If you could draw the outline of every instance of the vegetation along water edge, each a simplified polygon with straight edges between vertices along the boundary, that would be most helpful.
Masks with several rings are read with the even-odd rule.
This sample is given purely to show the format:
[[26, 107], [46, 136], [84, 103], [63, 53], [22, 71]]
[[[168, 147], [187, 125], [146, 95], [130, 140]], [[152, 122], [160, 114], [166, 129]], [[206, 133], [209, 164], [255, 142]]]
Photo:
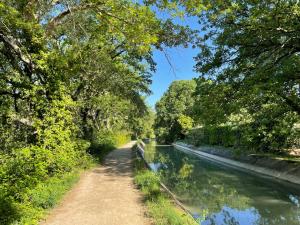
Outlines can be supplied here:
[[[174, 195], [163, 188], [160, 181], [159, 176], [149, 169], [145, 163], [144, 159], [140, 155], [138, 148], [138, 143], [133, 148], [134, 165], [135, 179], [134, 179], [136, 184], [143, 193], [145, 197], [145, 202], [150, 216], [154, 221], [154, 225], [195, 225], [200, 223], [201, 218], [196, 219], [199, 221], [195, 220], [187, 210], [182, 208], [183, 207], [176, 199], [174, 202]], [[173, 197], [169, 196], [173, 195]]]

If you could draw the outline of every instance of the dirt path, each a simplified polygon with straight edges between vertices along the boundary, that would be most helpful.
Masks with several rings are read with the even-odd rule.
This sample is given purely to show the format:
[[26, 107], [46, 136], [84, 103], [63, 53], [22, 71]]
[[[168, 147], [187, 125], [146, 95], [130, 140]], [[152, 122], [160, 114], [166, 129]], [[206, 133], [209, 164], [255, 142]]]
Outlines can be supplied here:
[[142, 197], [137, 189], [135, 189], [133, 182], [132, 169], [131, 152], [130, 147], [134, 144], [132, 142], [110, 153], [106, 158], [104, 165], [96, 168], [91, 171], [84, 174], [77, 185], [68, 193], [59, 206], [52, 211], [47, 219], [40, 225], [151, 225], [150, 220], [145, 215], [145, 210], [142, 203]]

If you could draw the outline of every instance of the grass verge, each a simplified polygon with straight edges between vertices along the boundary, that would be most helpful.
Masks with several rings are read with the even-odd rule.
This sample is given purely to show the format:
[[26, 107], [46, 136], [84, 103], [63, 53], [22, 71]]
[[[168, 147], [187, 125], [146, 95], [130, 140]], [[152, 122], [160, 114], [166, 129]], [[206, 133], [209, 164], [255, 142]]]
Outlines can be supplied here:
[[134, 171], [135, 175], [134, 179], [136, 184], [141, 190], [145, 197], [145, 202], [149, 212], [150, 217], [154, 220], [155, 225], [197, 225], [198, 223], [188, 214], [176, 206], [174, 204], [166, 193], [162, 191], [160, 186], [159, 177], [154, 173], [146, 168], [143, 160], [138, 157], [137, 153], [136, 146], [133, 147], [134, 153]]
[[61, 199], [64, 195], [79, 179], [81, 171], [76, 170], [70, 173], [67, 173], [59, 177], [52, 177], [48, 179], [44, 182], [39, 184], [33, 189], [27, 192], [27, 198], [22, 202], [9, 201], [2, 199], [6, 202], [2, 202], [0, 197], [0, 218], [1, 224], [26, 225], [32, 225], [36, 224], [47, 214], [48, 210], [54, 207]]
[[85, 163], [80, 168], [76, 168], [71, 172], [66, 173], [49, 178], [44, 181], [39, 183], [32, 189], [27, 191], [25, 200], [20, 201], [16, 201], [12, 199], [7, 199], [0, 191], [0, 225], [36, 225], [47, 215], [52, 208], [60, 202], [63, 197], [78, 181], [82, 172], [98, 165], [110, 151], [116, 148], [116, 145], [121, 145], [128, 142], [128, 138], [124, 138], [114, 144], [109, 145], [105, 143], [97, 146], [97, 152], [93, 156], [87, 155], [87, 159], [85, 159]]

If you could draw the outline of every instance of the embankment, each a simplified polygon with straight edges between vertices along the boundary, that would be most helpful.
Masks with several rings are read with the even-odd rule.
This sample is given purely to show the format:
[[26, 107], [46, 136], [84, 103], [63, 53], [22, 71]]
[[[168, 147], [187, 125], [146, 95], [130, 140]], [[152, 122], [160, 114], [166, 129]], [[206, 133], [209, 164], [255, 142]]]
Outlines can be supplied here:
[[300, 163], [294, 162], [294, 161], [274, 159], [266, 157], [262, 157], [254, 155], [243, 156], [232, 159], [232, 156], [221, 156], [214, 154], [213, 155], [214, 151], [206, 147], [196, 147], [189, 145], [181, 143], [174, 143], [173, 145], [178, 149], [182, 151], [196, 155], [200, 157], [208, 159], [218, 163], [237, 168], [237, 169], [244, 170], [254, 173], [275, 178], [293, 183], [300, 185]]

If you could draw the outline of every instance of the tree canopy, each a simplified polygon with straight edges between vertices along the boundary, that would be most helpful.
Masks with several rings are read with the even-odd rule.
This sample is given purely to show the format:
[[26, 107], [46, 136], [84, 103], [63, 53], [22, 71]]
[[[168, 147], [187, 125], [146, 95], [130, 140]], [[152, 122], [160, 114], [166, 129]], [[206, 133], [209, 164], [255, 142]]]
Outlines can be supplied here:
[[193, 80], [181, 80], [177, 81], [174, 81], [167, 90], [159, 101], [155, 104], [156, 112], [155, 124], [154, 126], [156, 129], [156, 135], [159, 141], [169, 143], [179, 138], [183, 137], [186, 131], [190, 127], [193, 122], [189, 116], [193, 115], [192, 114], [192, 108], [194, 102], [192, 96], [195, 90], [196, 86], [196, 82]]
[[[196, 135], [202, 140], [207, 139], [206, 131], [212, 136], [206, 143], [215, 144], [226, 144], [231, 147], [241, 143], [247, 148], [265, 151], [275, 151], [291, 148], [299, 138], [299, 131], [296, 127], [300, 120], [300, 77], [299, 73], [300, 61], [299, 4], [297, 0], [278, 1], [272, 0], [261, 1], [249, 0], [224, 1], [214, 0], [147, 0], [141, 1], [117, 0], [7, 0], [0, 2], [0, 144], [0, 204], [8, 207], [0, 208], [0, 223], [9, 224], [21, 219], [11, 212], [25, 210], [24, 205], [31, 205], [29, 190], [51, 177], [57, 177], [87, 165], [90, 160], [90, 153], [103, 150], [106, 144], [112, 145], [125, 140], [131, 135], [141, 138], [153, 137], [152, 122], [158, 139], [168, 143], [188, 136], [199, 128], [205, 129]], [[152, 52], [182, 45], [186, 47], [190, 43], [199, 49], [199, 54], [195, 59], [195, 69], [200, 76], [190, 81], [174, 81], [156, 106], [156, 116], [145, 102], [145, 97], [150, 94], [151, 75], [157, 70]], [[174, 23], [173, 17], [198, 16], [201, 33]], [[170, 13], [168, 19], [159, 18], [158, 11]], [[32, 222], [22, 221], [23, 225]]]
[[[193, 98], [194, 103], [192, 116], [195, 125], [204, 127], [211, 131], [217, 129], [221, 130], [216, 133], [231, 130], [230, 139], [239, 139], [244, 138], [243, 144], [249, 149], [253, 149], [265, 151], [275, 151], [289, 148], [295, 144], [295, 140], [299, 139], [299, 131], [294, 127], [299, 121], [300, 94], [299, 57], [299, 6], [298, 1], [275, 1], [271, 0], [265, 1], [226, 1], [199, 1], [197, 5], [191, 1], [184, 2], [182, 7], [186, 7], [187, 13], [198, 17], [200, 31], [197, 45], [200, 51], [195, 60], [195, 70], [200, 74], [196, 80], [197, 85]], [[189, 4], [194, 5], [194, 10], [189, 10]], [[216, 144], [221, 142], [212, 139], [210, 142]], [[200, 131], [199, 138], [203, 136]], [[234, 145], [234, 141], [229, 141]]]
[[[299, 40], [299, 5], [297, 1], [269, 1], [228, 1], [222, 2], [210, 1], [206, 10], [199, 14], [199, 22], [205, 34], [199, 41], [200, 52], [196, 60], [196, 69], [200, 74], [196, 94], [198, 98], [196, 105], [201, 122], [212, 125], [225, 123], [246, 124], [251, 131], [251, 138], [257, 145], [261, 145], [261, 149], [272, 148], [279, 149], [293, 132], [293, 126], [299, 119], [300, 94], [299, 90], [299, 64], [300, 60], [298, 44]], [[214, 98], [213, 102], [208, 101], [207, 97]]]
[[153, 136], [151, 125], [142, 126], [143, 121], [152, 122], [153, 114], [144, 101], [146, 95], [150, 94], [151, 75], [155, 70], [156, 65], [152, 56], [154, 49], [162, 50], [166, 47], [185, 45], [193, 38], [193, 33], [190, 29], [174, 24], [171, 19], [165, 20], [159, 19], [149, 5], [126, 0], [38, 0], [10, 0], [0, 2], [0, 140], [1, 144], [0, 159], [0, 205], [11, 205], [5, 208], [0, 207], [0, 224], [19, 220], [15, 214], [10, 216], [12, 206], [17, 207], [16, 211], [22, 211], [20, 204], [31, 204], [28, 190], [51, 177], [60, 176], [86, 164], [89, 159], [87, 152], [102, 151], [106, 142], [110, 145], [116, 143], [115, 138], [125, 140], [125, 136], [136, 135], [141, 137]]

